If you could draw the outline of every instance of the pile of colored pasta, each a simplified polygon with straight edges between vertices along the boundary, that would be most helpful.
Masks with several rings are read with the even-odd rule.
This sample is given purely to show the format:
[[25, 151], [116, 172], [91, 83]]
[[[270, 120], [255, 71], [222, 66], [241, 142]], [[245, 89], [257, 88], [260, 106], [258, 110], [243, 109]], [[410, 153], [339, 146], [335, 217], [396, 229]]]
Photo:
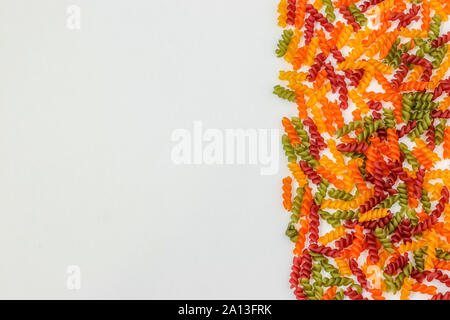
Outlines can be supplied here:
[[274, 94], [289, 101], [293, 107], [290, 116], [281, 119], [285, 131], [282, 140], [290, 175], [283, 179], [283, 205], [291, 214], [286, 234], [295, 245], [290, 284], [297, 299], [330, 300], [359, 299], [450, 299], [450, 207], [449, 203], [450, 169], [450, 132], [448, 121], [450, 115], [450, 75], [448, 71], [450, 63], [448, 19], [450, 4], [448, 0], [299, 0], [281, 0], [278, 7], [278, 25], [284, 29], [275, 54], [287, 62], [288, 69], [279, 73], [280, 84], [274, 87]]

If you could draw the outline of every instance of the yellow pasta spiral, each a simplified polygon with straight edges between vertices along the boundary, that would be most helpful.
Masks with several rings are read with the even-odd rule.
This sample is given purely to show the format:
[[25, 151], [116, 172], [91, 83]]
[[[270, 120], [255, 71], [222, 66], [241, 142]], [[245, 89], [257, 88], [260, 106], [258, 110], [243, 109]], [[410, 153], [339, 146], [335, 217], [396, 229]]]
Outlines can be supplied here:
[[417, 241], [409, 242], [401, 244], [398, 249], [399, 254], [400, 253], [404, 253], [408, 251], [415, 251], [419, 249], [420, 249], [426, 245], [427, 245], [427, 241], [423, 240], [419, 240]]
[[431, 230], [428, 235], [428, 246], [426, 252], [427, 257], [426, 258], [424, 264], [424, 268], [425, 270], [429, 270], [434, 268], [434, 262], [436, 258], [435, 253], [435, 249], [437, 245], [437, 235], [435, 230]]
[[315, 37], [314, 37], [309, 44], [307, 49], [305, 63], [306, 65], [310, 66], [313, 64], [314, 60], [315, 54], [319, 45], [319, 38]]
[[355, 104], [357, 108], [358, 108], [364, 113], [368, 113], [370, 110], [369, 106], [365, 103], [362, 97], [358, 95], [358, 93], [354, 90], [352, 90], [348, 92], [348, 94], [351, 99]]
[[403, 300], [409, 300], [409, 296], [412, 288], [413, 282], [414, 281], [409, 278], [405, 278], [404, 282], [401, 289], [401, 294], [400, 299]]
[[291, 39], [291, 41], [290, 41], [285, 55], [284, 58], [287, 62], [291, 62], [294, 57], [296, 54], [300, 40], [303, 34], [304, 33], [297, 30], [295, 30], [294, 34]]

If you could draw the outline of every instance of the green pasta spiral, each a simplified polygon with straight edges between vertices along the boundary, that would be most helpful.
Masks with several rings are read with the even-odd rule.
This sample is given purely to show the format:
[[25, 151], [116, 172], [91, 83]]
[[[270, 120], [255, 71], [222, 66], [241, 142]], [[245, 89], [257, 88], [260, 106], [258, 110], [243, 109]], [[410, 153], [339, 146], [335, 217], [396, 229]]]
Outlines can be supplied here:
[[287, 30], [284, 30], [280, 40], [279, 40], [276, 51], [275, 52], [278, 58], [279, 57], [283, 57], [286, 53], [290, 42], [294, 33], [293, 30], [289, 29], [285, 29]]
[[407, 208], [408, 206], [408, 197], [407, 188], [406, 184], [402, 183], [398, 186], [399, 203], [401, 208]]
[[445, 251], [441, 249], [436, 248], [436, 256], [439, 260], [440, 259], [448, 261], [450, 260], [450, 252], [446, 251]]
[[332, 218], [343, 220], [355, 219], [359, 217], [359, 210], [354, 211], [350, 210], [337, 210], [332, 216], [334, 217]]
[[309, 140], [309, 136], [307, 132], [304, 128], [304, 126], [300, 119], [297, 117], [292, 117], [291, 121], [294, 126], [295, 129], [298, 136], [300, 137], [301, 143], [303, 145], [307, 148], [309, 148], [310, 145]]
[[418, 224], [419, 220], [419, 219], [414, 209], [410, 208], [404, 208], [406, 215], [410, 220], [411, 226], [416, 226]]
[[424, 264], [425, 260], [423, 256], [424, 256], [424, 254], [423, 250], [419, 249], [419, 250], [413, 252], [414, 262], [415, 260], [415, 265], [416, 269], [420, 272], [423, 272], [424, 270]]

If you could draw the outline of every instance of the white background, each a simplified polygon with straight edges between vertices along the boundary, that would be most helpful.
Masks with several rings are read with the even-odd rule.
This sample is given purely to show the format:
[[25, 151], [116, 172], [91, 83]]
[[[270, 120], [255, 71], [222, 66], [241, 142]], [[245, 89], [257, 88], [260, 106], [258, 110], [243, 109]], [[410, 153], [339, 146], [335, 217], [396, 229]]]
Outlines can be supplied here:
[[[171, 161], [171, 134], [176, 128], [192, 129], [193, 120], [201, 120], [206, 128], [281, 128], [281, 116], [296, 114], [295, 105], [283, 102], [271, 93], [280, 65], [273, 53], [281, 31], [276, 25], [277, 1], [269, 0], [88, 0], [0, 0], [0, 298], [202, 298], [293, 299], [288, 285], [292, 245], [284, 234], [288, 216], [281, 208], [281, 179], [286, 173], [284, 167], [277, 175], [261, 176], [258, 166], [176, 166]], [[72, 292], [66, 288], [66, 267], [77, 264], [82, 270], [82, 290]], [[81, 7], [81, 31], [66, 29], [66, 7], [72, 3]]]

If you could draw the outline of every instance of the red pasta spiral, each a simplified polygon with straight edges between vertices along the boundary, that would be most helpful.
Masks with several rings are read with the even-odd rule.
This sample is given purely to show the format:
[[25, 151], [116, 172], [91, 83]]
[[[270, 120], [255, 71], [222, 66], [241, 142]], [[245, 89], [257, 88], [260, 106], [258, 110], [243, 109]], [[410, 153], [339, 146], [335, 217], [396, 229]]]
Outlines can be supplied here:
[[315, 19], [313, 15], [311, 14], [309, 14], [307, 18], [305, 20], [305, 27], [304, 32], [305, 44], [308, 45], [311, 41], [314, 35], [314, 29]]
[[375, 192], [375, 196], [380, 196], [384, 194], [384, 186], [383, 173], [383, 169], [382, 165], [380, 161], [375, 161], [374, 164], [374, 175], [373, 173], [375, 187], [374, 188]]
[[319, 132], [317, 127], [313, 120], [309, 117], [307, 117], [303, 122], [304, 125], [308, 127], [311, 138], [312, 139], [316, 141], [317, 143], [318, 148], [321, 150], [325, 149], [327, 146], [324, 140], [324, 139]]
[[408, 219], [403, 219], [396, 229], [392, 235], [391, 239], [392, 243], [397, 243], [404, 239], [405, 242], [409, 242], [412, 240], [410, 239], [411, 235], [410, 220]]
[[442, 272], [441, 270], [436, 270], [430, 271], [432, 270], [427, 270], [423, 272], [423, 276], [422, 280], [426, 279], [428, 281], [432, 281], [436, 279], [437, 280], [444, 284], [448, 287], [450, 287], [450, 277]]
[[346, 20], [348, 24], [352, 25], [355, 32], [360, 30], [361, 28], [361, 27], [356, 21], [351, 13], [346, 6], [341, 6], [339, 9], [339, 11], [343, 16], [345, 20]]
[[401, 60], [405, 63], [409, 63], [422, 66], [424, 69], [421, 78], [422, 81], [429, 81], [432, 73], [432, 67], [433, 69], [431, 62], [425, 58], [410, 54], [406, 53], [405, 53], [401, 55]]
[[435, 142], [435, 128], [433, 124], [431, 124], [427, 130], [426, 134], [426, 138], [427, 146], [430, 150], [434, 150], [436, 145]]
[[347, 69], [345, 69], [343, 70], [346, 76], [346, 78], [350, 80], [350, 86], [358, 87], [356, 86], [358, 86], [361, 79], [364, 74], [364, 69], [357, 69], [353, 70]]
[[333, 66], [330, 64], [332, 63], [325, 63], [324, 66], [327, 73], [327, 77], [330, 81], [331, 86], [333, 94], [336, 91], [339, 85], [338, 84], [338, 76], [335, 72]]
[[300, 279], [305, 278], [309, 279], [311, 275], [312, 267], [312, 258], [307, 249], [306, 248], [303, 252], [302, 257], [302, 261], [300, 273], [299, 277]]
[[444, 293], [439, 293], [431, 297], [431, 300], [450, 300], [450, 291], [448, 291], [443, 294]]
[[441, 110], [433, 110], [431, 113], [431, 117], [434, 118], [440, 118], [449, 119], [450, 117], [450, 109], [448, 109], [443, 111]]
[[433, 93], [433, 99], [435, 99], [442, 95], [444, 92], [449, 93], [450, 93], [450, 78], [443, 80], [441, 80], [438, 85], [434, 90]]
[[403, 168], [399, 162], [397, 161], [388, 161], [387, 166], [389, 169], [390, 170], [395, 173], [398, 177], [408, 185], [412, 184], [414, 183], [413, 179], [409, 177], [407, 173], [403, 170]]
[[416, 5], [413, 5], [409, 11], [408, 13], [398, 12], [392, 12], [389, 19], [395, 21], [395, 20], [399, 20], [399, 22], [397, 28], [398, 29], [404, 28], [408, 26], [411, 22], [419, 20], [419, 18], [417, 15], [420, 9], [420, 7]]

